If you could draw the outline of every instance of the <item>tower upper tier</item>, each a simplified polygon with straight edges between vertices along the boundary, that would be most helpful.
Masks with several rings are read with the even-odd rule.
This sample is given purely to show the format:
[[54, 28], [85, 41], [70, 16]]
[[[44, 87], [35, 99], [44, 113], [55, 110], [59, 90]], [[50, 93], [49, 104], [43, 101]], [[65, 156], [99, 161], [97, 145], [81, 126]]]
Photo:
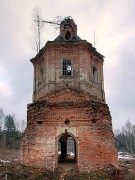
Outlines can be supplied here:
[[105, 101], [104, 92], [103, 68], [104, 57], [99, 53], [96, 50], [92, 45], [85, 40], [82, 40], [77, 34], [77, 26], [74, 21], [71, 17], [67, 17], [61, 22], [60, 29], [60, 33], [58, 37], [53, 41], [48, 41], [44, 47], [36, 56], [36, 57], [30, 60], [34, 66], [34, 82], [33, 101], [36, 101], [44, 99], [48, 93], [54, 93], [57, 91], [67, 89], [73, 89], [79, 91], [84, 91], [90, 95], [94, 99], [103, 102]]

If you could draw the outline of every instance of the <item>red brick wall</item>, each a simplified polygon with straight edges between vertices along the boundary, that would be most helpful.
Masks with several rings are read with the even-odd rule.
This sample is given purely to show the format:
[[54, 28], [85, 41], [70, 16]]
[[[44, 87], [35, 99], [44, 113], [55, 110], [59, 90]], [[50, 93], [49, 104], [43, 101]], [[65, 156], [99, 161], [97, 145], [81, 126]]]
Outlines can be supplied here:
[[[65, 42], [49, 42], [45, 47], [45, 49], [40, 58], [39, 58], [34, 62], [35, 76], [36, 91], [34, 91], [34, 101], [40, 100], [49, 92], [55, 89], [66, 87], [67, 85], [72, 88], [81, 89], [86, 91], [100, 100], [104, 100], [103, 78], [103, 73], [102, 69], [103, 63], [103, 58], [93, 53], [94, 52], [90, 50], [90, 47], [86, 41], [83, 41], [79, 42], [71, 42], [73, 43]], [[65, 58], [69, 58], [72, 62], [72, 76], [67, 78], [65, 78], [62, 74], [62, 60]], [[94, 66], [97, 68], [98, 72], [98, 83], [94, 83], [91, 81], [92, 77], [92, 67]], [[42, 66], [43, 67], [44, 73], [43, 82], [39, 86], [39, 70]]]
[[[98, 53], [90, 44], [85, 41], [71, 42], [56, 42], [48, 42], [43, 49], [32, 61], [34, 68], [34, 82], [33, 103], [28, 105], [27, 120], [28, 120], [24, 138], [23, 137], [21, 160], [22, 158], [22, 163], [34, 166], [44, 167], [53, 169], [58, 167], [58, 143], [59, 139], [63, 134], [67, 133], [75, 139], [76, 143], [76, 152], [77, 166], [80, 171], [88, 170], [89, 171], [98, 167], [102, 167], [110, 163], [113, 164], [117, 164], [117, 154], [113, 136], [111, 118], [108, 106], [105, 104], [103, 70], [103, 56]], [[72, 75], [68, 77], [62, 76], [62, 62], [64, 58], [72, 60]], [[98, 72], [98, 82], [94, 82], [92, 78], [92, 67], [96, 68]], [[41, 79], [40, 70], [43, 70], [43, 75]], [[66, 123], [67, 119], [69, 123]]]
[[95, 126], [80, 127], [78, 130], [78, 134], [79, 152], [79, 157], [78, 166], [80, 170], [84, 170], [95, 169], [99, 167], [103, 167], [108, 164], [113, 164], [115, 165], [117, 161], [117, 153], [115, 148], [113, 136], [111, 130], [106, 127], [105, 126], [103, 130], [101, 126], [97, 126], [93, 125]]
[[[77, 146], [77, 164], [80, 171], [94, 169], [98, 167], [102, 167], [107, 164], [111, 163], [115, 164], [117, 161], [117, 154], [115, 146], [114, 141], [111, 124], [111, 118], [107, 104], [97, 102], [95, 106], [92, 106], [91, 97], [82, 92], [80, 93], [73, 90], [63, 90], [63, 91], [56, 93], [55, 96], [51, 95], [46, 100], [35, 103], [28, 106], [28, 125], [23, 142], [22, 153], [22, 159], [23, 163], [42, 167], [53, 168], [53, 164], [56, 169], [58, 166], [58, 141], [60, 136], [65, 133], [65, 130], [75, 138]], [[69, 120], [71, 122], [69, 124], [65, 124], [65, 120]], [[63, 99], [63, 97], [69, 97], [70, 95], [71, 99]], [[42, 120], [42, 124], [38, 124], [37, 122]]]

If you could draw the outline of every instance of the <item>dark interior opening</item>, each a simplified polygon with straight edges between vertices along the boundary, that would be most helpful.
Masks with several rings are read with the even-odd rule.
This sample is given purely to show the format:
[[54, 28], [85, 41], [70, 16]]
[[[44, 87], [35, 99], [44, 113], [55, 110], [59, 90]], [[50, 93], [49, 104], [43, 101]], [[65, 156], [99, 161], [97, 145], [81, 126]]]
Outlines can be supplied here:
[[67, 31], [65, 35], [65, 39], [68, 40], [70, 40], [71, 36], [71, 35], [69, 31]]
[[38, 124], [42, 124], [42, 121], [37, 121]]
[[76, 162], [76, 143], [74, 138], [68, 134], [64, 134], [59, 140], [58, 145], [58, 161], [61, 162]]

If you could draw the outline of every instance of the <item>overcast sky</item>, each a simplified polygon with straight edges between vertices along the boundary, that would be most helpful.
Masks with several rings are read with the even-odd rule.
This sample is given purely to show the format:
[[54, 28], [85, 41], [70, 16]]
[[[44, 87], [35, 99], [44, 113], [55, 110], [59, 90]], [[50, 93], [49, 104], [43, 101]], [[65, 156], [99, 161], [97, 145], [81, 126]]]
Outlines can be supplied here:
[[[93, 44], [94, 42], [94, 29], [95, 31], [95, 46], [98, 52], [99, 52], [105, 56], [104, 67], [105, 91], [106, 97], [106, 101], [109, 106], [111, 112], [113, 125], [113, 129], [121, 128], [128, 119], [135, 124], [135, 1], [133, 0], [0, 0], [0, 105], [6, 114], [14, 114], [19, 121], [26, 119], [27, 104], [32, 102], [33, 71], [33, 67], [29, 60], [35, 56], [36, 52], [32, 45], [32, 16], [33, 10], [37, 7], [40, 9], [42, 18], [49, 21], [53, 21], [56, 16], [60, 16], [64, 17], [71, 16], [75, 21], [78, 26], [78, 35], [82, 38]], [[44, 27], [42, 36], [43, 46], [47, 40], [53, 40], [59, 34], [59, 30], [54, 29], [54, 27], [46, 24]]]

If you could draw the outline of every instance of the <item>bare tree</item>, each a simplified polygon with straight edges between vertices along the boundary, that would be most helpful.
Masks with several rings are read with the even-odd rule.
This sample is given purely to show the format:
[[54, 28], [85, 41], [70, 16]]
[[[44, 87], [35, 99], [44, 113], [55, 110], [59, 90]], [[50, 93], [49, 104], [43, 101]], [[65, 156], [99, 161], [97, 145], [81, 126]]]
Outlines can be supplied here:
[[27, 124], [28, 123], [24, 120], [21, 121], [21, 125], [20, 129], [22, 133], [25, 131]]
[[135, 125], [134, 125], [128, 120], [122, 128], [121, 130], [117, 130], [114, 132], [115, 136], [116, 139], [120, 142], [122, 146], [120, 146], [117, 144], [118, 149], [122, 149], [121, 148], [123, 149], [123, 147], [127, 150], [132, 154], [135, 154]]
[[5, 115], [2, 108], [0, 108], [0, 130], [2, 131], [4, 123], [4, 119]]
[[44, 23], [43, 22], [41, 17], [41, 13], [40, 9], [36, 7], [33, 11], [32, 18], [33, 19], [32, 26], [33, 33], [31, 38], [32, 40], [33, 47], [37, 52], [37, 54], [40, 50], [42, 45], [42, 39], [41, 41], [42, 37], [42, 32]]

